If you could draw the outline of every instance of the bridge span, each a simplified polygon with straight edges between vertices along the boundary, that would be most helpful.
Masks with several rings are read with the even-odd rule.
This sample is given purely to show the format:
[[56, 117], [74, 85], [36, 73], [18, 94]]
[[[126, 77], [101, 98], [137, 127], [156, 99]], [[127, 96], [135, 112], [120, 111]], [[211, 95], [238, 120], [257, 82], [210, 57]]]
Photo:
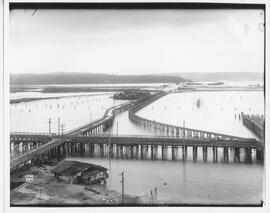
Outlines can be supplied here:
[[[173, 153], [178, 147], [182, 148], [183, 159], [185, 159], [187, 147], [193, 147], [194, 156], [197, 156], [197, 147], [203, 147], [203, 154], [207, 153], [207, 147], [212, 147], [216, 160], [217, 148], [224, 148], [224, 153], [228, 153], [228, 149], [231, 148], [235, 150], [235, 153], [239, 153], [239, 148], [244, 148], [249, 156], [252, 149], [256, 150], [258, 158], [263, 158], [264, 147], [262, 143], [250, 138], [244, 138], [228, 135], [205, 131], [187, 128], [165, 124], [145, 119], [136, 115], [137, 111], [156, 100], [166, 95], [168, 93], [161, 92], [154, 95], [150, 98], [144, 98], [113, 107], [107, 110], [102, 118], [89, 123], [60, 135], [35, 134], [27, 133], [10, 133], [10, 139], [11, 149], [15, 147], [24, 147], [24, 153], [19, 156], [13, 156], [10, 163], [10, 169], [15, 170], [22, 165], [39, 161], [66, 156], [71, 154], [77, 153], [77, 150], [84, 151], [88, 144], [89, 152], [95, 151], [96, 146], [102, 154], [105, 148], [120, 150], [120, 156], [123, 149], [129, 150], [129, 149], [143, 152], [149, 148], [155, 151], [159, 146], [163, 150], [168, 149], [165, 147], [171, 147]], [[153, 128], [157, 131], [162, 131], [167, 134], [163, 136], [154, 136], [150, 137], [140, 136], [130, 136], [100, 135], [100, 132], [109, 128], [112, 124], [115, 114], [119, 113], [129, 109], [129, 118], [134, 122], [148, 128]]]
[[144, 118], [136, 114], [137, 112], [146, 106], [150, 104], [156, 100], [166, 95], [168, 93], [160, 93], [153, 97], [140, 103], [133, 106], [129, 111], [129, 119], [138, 125], [143, 126], [141, 127], [152, 129], [156, 131], [158, 131], [168, 136], [184, 137], [195, 138], [200, 138], [222, 140], [240, 140], [244, 139], [243, 137], [239, 137], [230, 135], [207, 131], [197, 129], [187, 128], [179, 126], [172, 125], [155, 121]]
[[264, 127], [265, 123], [264, 122], [265, 118], [262, 116], [254, 115], [250, 115], [242, 113], [241, 114], [243, 122], [243, 124], [255, 134], [261, 139], [264, 141]]
[[[163, 136], [154, 136], [132, 135], [122, 135], [100, 134], [101, 135], [79, 136], [69, 136], [65, 135], [52, 137], [52, 140], [38, 147], [12, 159], [10, 166], [11, 170], [16, 169], [18, 166], [30, 161], [35, 160], [57, 158], [57, 156], [66, 156], [71, 154], [85, 152], [86, 148], [92, 154], [97, 148], [100, 153], [104, 153], [104, 150], [119, 150], [115, 152], [123, 153], [123, 149], [136, 150], [142, 152], [149, 149], [156, 150], [160, 147], [163, 151], [171, 146], [172, 152], [181, 147], [185, 156], [186, 154], [187, 147], [192, 147], [194, 155], [197, 155], [197, 147], [203, 147], [203, 152], [207, 152], [206, 147], [212, 147], [215, 154], [218, 148], [223, 148], [227, 153], [229, 148], [234, 149], [237, 153], [240, 148], [244, 148], [247, 153], [251, 153], [252, 149], [256, 151], [258, 158], [261, 158], [261, 153], [263, 150], [263, 144], [253, 139], [230, 140], [226, 139], [217, 140], [213, 139], [197, 138], [183, 138]], [[15, 134], [11, 134], [11, 142], [14, 144], [24, 144], [23, 146], [29, 147], [29, 143], [37, 142], [36, 140], [37, 134], [35, 137], [32, 135], [13, 133]], [[44, 138], [43, 134], [40, 138]]]

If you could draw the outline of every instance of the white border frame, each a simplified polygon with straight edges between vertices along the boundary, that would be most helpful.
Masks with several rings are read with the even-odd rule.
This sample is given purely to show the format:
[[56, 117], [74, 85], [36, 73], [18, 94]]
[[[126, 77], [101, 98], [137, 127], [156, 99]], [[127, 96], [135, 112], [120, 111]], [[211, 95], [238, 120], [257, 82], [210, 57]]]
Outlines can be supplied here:
[[[9, 39], [9, 2], [72, 2], [76, 3], [83, 2], [90, 2], [99, 3], [106, 2], [110, 3], [133, 2], [166, 2], [165, 0], [154, 0], [156, 1], [148, 0], [94, 0], [41, 0], [1, 0], [1, 11], [4, 15], [0, 17], [1, 37], [0, 37], [3, 42], [1, 42], [4, 51], [0, 53], [0, 66], [4, 69], [0, 76], [0, 82], [4, 84], [1, 87], [1, 93], [2, 93], [0, 101], [3, 118], [0, 126], [1, 128], [0, 135], [3, 135], [3, 140], [0, 144], [0, 149], [3, 155], [2, 158], [3, 161], [0, 166], [3, 176], [0, 178], [3, 190], [0, 189], [0, 206], [3, 207], [3, 212], [30, 212], [38, 213], [36, 212], [60, 211], [64, 211], [67, 213], [76, 211], [85, 212], [93, 211], [98, 212], [110, 211], [117, 212], [127, 212], [146, 211], [155, 211], [155, 213], [164, 212], [177, 212], [181, 211], [188, 212], [200, 212], [205, 211], [206, 213], [219, 211], [224, 212], [248, 212], [252, 213], [257, 212], [270, 212], [269, 195], [269, 182], [270, 178], [269, 173], [270, 172], [269, 163], [270, 146], [268, 143], [270, 135], [270, 127], [268, 124], [270, 117], [268, 108], [270, 109], [268, 97], [269, 97], [269, 88], [270, 78], [268, 62], [269, 64], [269, 55], [270, 47], [269, 43], [270, 13], [270, 0], [189, 0], [169, 0], [168, 2], [209, 3], [225, 3], [262, 4], [266, 4], [265, 13], [266, 26], [265, 39], [265, 115], [266, 119], [265, 126], [265, 158], [264, 169], [265, 173], [264, 182], [264, 191], [265, 203], [263, 207], [157, 207], [112, 207], [114, 208], [106, 207], [72, 207], [58, 208], [26, 207], [10, 207], [10, 192], [9, 188], [10, 180], [10, 160], [9, 131], [10, 127], [9, 108], [9, 73], [8, 69]], [[2, 30], [4, 31], [2, 35]]]

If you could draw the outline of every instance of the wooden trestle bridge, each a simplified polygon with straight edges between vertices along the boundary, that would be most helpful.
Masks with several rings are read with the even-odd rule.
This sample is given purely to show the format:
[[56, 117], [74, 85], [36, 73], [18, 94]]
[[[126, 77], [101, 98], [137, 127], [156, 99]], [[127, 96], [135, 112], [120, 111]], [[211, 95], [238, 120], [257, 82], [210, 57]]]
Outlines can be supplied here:
[[[247, 138], [237, 137], [229, 135], [194, 129], [170, 125], [149, 120], [136, 115], [136, 112], [151, 103], [167, 94], [168, 93], [161, 92], [154, 95], [150, 98], [143, 98], [136, 101], [128, 102], [111, 108], [107, 110], [102, 118], [89, 123], [60, 135], [32, 133], [10, 133], [10, 141], [11, 151], [20, 150], [20, 155], [11, 155], [10, 167], [11, 171], [33, 162], [42, 162], [50, 160], [54, 158], [58, 159], [67, 156], [85, 155], [87, 153], [91, 156], [98, 152], [98, 156], [103, 156], [107, 153], [110, 157], [120, 157], [128, 154], [133, 157], [144, 159], [149, 150], [152, 159], [156, 159], [158, 149], [162, 154], [162, 159], [166, 157], [168, 147], [171, 151], [172, 158], [173, 160], [180, 147], [184, 159], [186, 159], [188, 146], [193, 148], [193, 159], [197, 159], [197, 148], [202, 146], [203, 154], [203, 159], [207, 160], [207, 150], [210, 146], [213, 150], [213, 160], [217, 161], [218, 148], [222, 148], [224, 152], [224, 161], [228, 160], [228, 149], [233, 149], [237, 159], [241, 148], [244, 149], [247, 157], [250, 158], [252, 150], [256, 151], [257, 159], [262, 159], [264, 151], [264, 144], [253, 138]], [[147, 128], [151, 128], [164, 134], [160, 136], [124, 135], [100, 134], [104, 131], [111, 127], [115, 115], [125, 110], [129, 110], [129, 116], [130, 120]]]

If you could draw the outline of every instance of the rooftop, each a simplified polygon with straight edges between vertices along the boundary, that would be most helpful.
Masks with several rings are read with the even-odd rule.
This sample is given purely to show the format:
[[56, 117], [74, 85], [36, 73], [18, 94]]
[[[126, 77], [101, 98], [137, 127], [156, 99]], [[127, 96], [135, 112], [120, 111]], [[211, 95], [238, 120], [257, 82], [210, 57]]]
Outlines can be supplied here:
[[56, 173], [59, 175], [67, 175], [72, 176], [82, 171], [88, 170], [86, 171], [90, 172], [96, 170], [102, 171], [106, 171], [107, 169], [99, 165], [89, 164], [91, 163], [86, 163], [75, 161], [69, 161], [63, 160], [65, 161], [60, 162], [57, 166], [52, 169], [52, 172]]

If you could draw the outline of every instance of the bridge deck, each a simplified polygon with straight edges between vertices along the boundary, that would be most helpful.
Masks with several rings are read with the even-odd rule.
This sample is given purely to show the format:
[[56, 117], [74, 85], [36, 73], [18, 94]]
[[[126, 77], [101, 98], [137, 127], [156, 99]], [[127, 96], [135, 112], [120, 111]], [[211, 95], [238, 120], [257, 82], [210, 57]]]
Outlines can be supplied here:
[[200, 138], [184, 138], [170, 137], [162, 136], [164, 137], [156, 136], [130, 135], [98, 135], [94, 136], [81, 136], [75, 137], [69, 142], [84, 142], [88, 143], [109, 144], [109, 140], [111, 144], [125, 145], [129, 146], [136, 145], [147, 145], [170, 146], [191, 146], [189, 147], [197, 146], [202, 147], [200, 146], [211, 147], [220, 147], [243, 148], [262, 148], [262, 144], [254, 139], [232, 140], [219, 140]]
[[132, 105], [134, 101], [131, 101], [126, 103], [112, 107], [106, 110], [102, 118], [96, 120], [90, 123], [85, 124], [75, 129], [69, 131], [64, 134], [71, 135], [76, 135], [89, 130], [92, 129], [94, 129], [99, 126], [102, 125], [112, 118], [114, 115], [114, 111], [119, 110], [122, 108], [124, 108], [128, 107]]
[[[10, 163], [10, 168], [13, 169], [19, 165], [33, 159], [33, 158], [59, 146], [64, 142], [79, 142], [103, 144], [108, 144], [108, 143], [128, 146], [137, 145], [172, 146], [186, 146], [221, 147], [244, 148], [249, 148], [260, 149], [264, 147], [263, 144], [253, 139], [249, 139], [216, 133], [197, 130], [159, 123], [145, 119], [135, 115], [135, 112], [166, 94], [160, 93], [147, 101], [138, 101], [126, 103], [122, 105], [113, 107], [107, 110], [102, 118], [68, 132], [62, 136], [42, 134], [38, 135], [37, 134], [15, 133], [10, 135], [12, 141], [31, 140], [40, 138], [48, 140], [49, 142], [37, 148], [12, 159]], [[153, 125], [165, 125], [170, 128], [176, 128], [184, 130], [196, 131], [198, 133], [210, 134], [214, 136], [220, 136], [224, 138], [212, 138], [214, 137], [206, 138], [194, 137], [190, 138], [185, 136], [183, 137], [155, 136], [121, 135], [101, 135], [79, 136], [82, 133], [90, 129], [95, 128], [103, 124], [113, 117], [117, 110], [125, 109], [132, 106], [136, 106], [130, 110], [130, 114], [133, 119], [136, 119], [151, 123]]]
[[147, 126], [160, 128], [164, 128], [179, 131], [179, 130], [185, 132], [186, 136], [189, 132], [194, 132], [198, 134], [203, 134], [204, 136], [208, 135], [211, 137], [217, 137], [221, 139], [228, 138], [237, 140], [246, 139], [242, 137], [225, 134], [214, 132], [197, 129], [183, 127], [164, 123], [159, 122], [147, 119], [140, 116], [136, 114], [137, 112], [146, 106], [152, 103], [158, 99], [163, 97], [164, 96], [168, 94], [166, 93], [161, 93], [141, 103], [136, 105], [132, 108], [129, 111], [129, 118], [134, 122], [139, 124], [143, 124]]
[[[51, 141], [39, 147], [13, 159], [11, 159], [10, 167], [13, 168], [22, 163], [27, 161], [31, 159], [35, 156], [43, 153], [60, 145], [64, 142], [77, 142], [101, 144], [106, 144], [110, 143], [113, 144], [129, 146], [142, 145], [167, 146], [171, 146], [206, 147], [219, 147], [242, 148], [248, 148], [261, 149], [264, 145], [254, 139], [230, 140], [218, 140], [199, 138], [183, 138], [160, 136], [154, 136], [132, 135], [97, 135], [93, 136], [64, 136], [62, 141], [61, 136], [56, 137]], [[29, 136], [25, 135], [26, 139]]]

